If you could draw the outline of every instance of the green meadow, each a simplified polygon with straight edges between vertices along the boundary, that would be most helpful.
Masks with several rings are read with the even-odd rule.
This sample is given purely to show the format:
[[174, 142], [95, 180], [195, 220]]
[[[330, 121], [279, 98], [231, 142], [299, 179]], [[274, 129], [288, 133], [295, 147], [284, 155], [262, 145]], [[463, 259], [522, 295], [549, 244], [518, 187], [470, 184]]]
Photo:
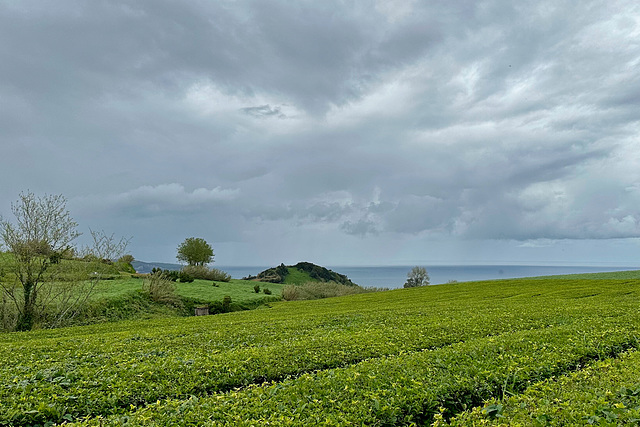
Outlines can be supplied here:
[[[441, 425], [620, 425], [637, 422], [640, 405], [640, 366], [637, 362], [640, 332], [640, 297], [637, 271], [590, 276], [567, 276], [450, 284], [354, 295], [310, 301], [270, 302], [259, 309], [196, 317], [160, 317], [0, 335], [0, 425], [153, 426], [370, 425], [374, 426]], [[194, 282], [177, 291], [184, 295], [207, 299], [230, 293], [230, 289]], [[227, 286], [236, 286], [237, 297], [251, 294], [253, 283], [231, 282]], [[117, 287], [135, 287], [137, 278], [115, 283]]]
[[[199, 301], [203, 303], [221, 301], [225, 296], [229, 296], [235, 301], [250, 304], [273, 299], [264, 293], [265, 288], [269, 289], [273, 295], [281, 295], [283, 284], [260, 283], [260, 292], [256, 293], [254, 289], [256, 282], [234, 279], [229, 282], [215, 282], [197, 279], [190, 283], [175, 282], [175, 291], [178, 296]], [[143, 279], [133, 276], [125, 276], [113, 280], [103, 281], [91, 298], [96, 301], [121, 297], [137, 292], [141, 289]]]

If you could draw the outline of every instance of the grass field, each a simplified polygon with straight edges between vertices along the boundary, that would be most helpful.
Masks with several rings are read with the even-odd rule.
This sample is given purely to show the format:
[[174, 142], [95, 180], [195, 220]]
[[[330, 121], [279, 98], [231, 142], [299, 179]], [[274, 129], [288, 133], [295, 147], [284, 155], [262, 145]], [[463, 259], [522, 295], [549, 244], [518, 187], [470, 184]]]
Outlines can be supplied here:
[[[206, 302], [220, 301], [226, 296], [230, 296], [233, 301], [244, 302], [262, 301], [266, 296], [263, 289], [267, 288], [272, 291], [272, 295], [280, 295], [283, 287], [282, 284], [259, 283], [261, 292], [257, 293], [253, 290], [256, 282], [233, 279], [229, 282], [215, 282], [203, 280], [196, 280], [191, 283], [184, 283], [176, 282], [176, 293], [182, 297], [191, 298]], [[134, 277], [125, 277], [119, 279], [103, 281], [97, 291], [92, 297], [95, 300], [115, 298], [140, 290], [142, 286], [142, 279]]]
[[[55, 271], [54, 278], [40, 288], [40, 295], [44, 290], [57, 294], [56, 286], [66, 285], [69, 289], [70, 277], [89, 277], [98, 272], [102, 280], [97, 281], [87, 301], [73, 307], [74, 313], [58, 325], [84, 325], [92, 323], [129, 319], [144, 319], [158, 317], [182, 317], [194, 314], [194, 307], [208, 305], [212, 312], [246, 310], [281, 298], [283, 284], [261, 284], [258, 294], [254, 291], [255, 282], [234, 279], [229, 282], [215, 282], [208, 280], [196, 280], [190, 283], [175, 282], [175, 292], [180, 302], [172, 305], [155, 302], [143, 291], [143, 278], [131, 273], [132, 269], [129, 265], [116, 263], [89, 262], [65, 259], [49, 269]], [[0, 281], [3, 272], [7, 274], [3, 279], [10, 283], [15, 280], [10, 273], [13, 256], [7, 253], [0, 252]], [[11, 298], [0, 299], [0, 318], [15, 316], [16, 308]], [[55, 311], [58, 300], [49, 298], [42, 306], [42, 311]], [[226, 296], [232, 299], [229, 307], [222, 307], [222, 303]], [[36, 328], [49, 326], [46, 321], [36, 322]], [[16, 294], [18, 301], [22, 295], [19, 286]]]
[[[441, 285], [310, 301], [272, 303], [263, 309], [202, 317], [153, 319], [0, 335], [0, 425], [33, 425], [54, 422], [80, 426], [121, 425], [382, 425], [569, 425], [567, 419], [613, 425], [620, 420], [635, 420], [640, 382], [636, 365], [640, 333], [640, 281], [622, 273], [605, 278], [569, 277], [521, 279]], [[575, 402], [568, 411], [563, 402]]]
[[285, 277], [284, 284], [291, 285], [299, 285], [314, 281], [308, 273], [300, 270], [294, 267], [289, 267], [289, 274]]

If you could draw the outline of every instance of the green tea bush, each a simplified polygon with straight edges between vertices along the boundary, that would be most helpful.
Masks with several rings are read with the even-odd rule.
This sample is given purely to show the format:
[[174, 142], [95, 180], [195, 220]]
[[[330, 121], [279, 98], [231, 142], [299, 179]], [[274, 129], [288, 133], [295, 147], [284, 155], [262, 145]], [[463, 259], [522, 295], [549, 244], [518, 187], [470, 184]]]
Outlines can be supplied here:
[[253, 288], [255, 293], [259, 293], [260, 291], [260, 287], [257, 283]]
[[[434, 286], [313, 301], [273, 304], [270, 308], [224, 315], [114, 323], [0, 336], [0, 426], [59, 424], [73, 418], [78, 426], [259, 425], [431, 425], [442, 407], [447, 418], [487, 402], [522, 393], [535, 383], [584, 369], [596, 360], [616, 356], [630, 348], [637, 348], [640, 331], [640, 297], [637, 280], [534, 280], [530, 279]], [[637, 382], [638, 374], [629, 383], [623, 378], [604, 388], [616, 394], [622, 385], [630, 389]], [[618, 403], [627, 404], [629, 391], [619, 394], [623, 400], [604, 402], [603, 410]], [[211, 313], [222, 311], [223, 301], [209, 305]], [[604, 414], [595, 401], [594, 416]], [[488, 413], [501, 414], [489, 403]], [[227, 310], [237, 309], [227, 298]], [[253, 284], [243, 284], [251, 294]]]
[[[455, 426], [460, 427], [472, 425], [494, 426], [565, 425], [594, 425], [607, 426], [638, 425], [640, 419], [640, 352], [631, 351], [614, 358], [606, 359], [589, 365], [575, 372], [541, 381], [526, 389], [524, 393], [501, 399], [491, 399], [472, 409], [461, 413], [447, 422], [443, 419], [436, 422], [434, 426]], [[500, 410], [495, 414], [494, 409]]]
[[272, 293], [270, 289], [268, 288], [264, 288], [263, 293], [267, 295], [271, 295]]

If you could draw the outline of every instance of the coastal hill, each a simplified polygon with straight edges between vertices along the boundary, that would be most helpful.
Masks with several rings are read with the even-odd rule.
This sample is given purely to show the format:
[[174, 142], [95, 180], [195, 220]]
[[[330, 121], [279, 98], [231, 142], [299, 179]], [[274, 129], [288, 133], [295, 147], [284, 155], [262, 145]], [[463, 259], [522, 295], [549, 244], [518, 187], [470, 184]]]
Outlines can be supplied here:
[[263, 271], [256, 276], [249, 276], [244, 278], [244, 280], [251, 280], [270, 283], [291, 284], [302, 284], [310, 282], [333, 282], [347, 286], [359, 286], [350, 280], [347, 276], [309, 262], [300, 262], [295, 265], [289, 266], [281, 265]]

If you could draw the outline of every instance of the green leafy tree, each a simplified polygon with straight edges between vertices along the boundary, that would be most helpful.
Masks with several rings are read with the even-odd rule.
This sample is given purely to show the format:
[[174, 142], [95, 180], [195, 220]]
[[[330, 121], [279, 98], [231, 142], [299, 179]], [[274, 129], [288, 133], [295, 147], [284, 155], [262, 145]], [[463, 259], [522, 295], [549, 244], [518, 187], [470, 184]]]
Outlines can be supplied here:
[[414, 287], [425, 286], [429, 284], [429, 277], [427, 272], [425, 268], [416, 266], [409, 272], [407, 276], [407, 280], [404, 285], [404, 288], [409, 288]]
[[213, 250], [209, 244], [202, 238], [189, 237], [177, 247], [177, 255], [176, 257], [179, 261], [184, 262], [191, 266], [202, 266], [212, 262], [214, 255]]

